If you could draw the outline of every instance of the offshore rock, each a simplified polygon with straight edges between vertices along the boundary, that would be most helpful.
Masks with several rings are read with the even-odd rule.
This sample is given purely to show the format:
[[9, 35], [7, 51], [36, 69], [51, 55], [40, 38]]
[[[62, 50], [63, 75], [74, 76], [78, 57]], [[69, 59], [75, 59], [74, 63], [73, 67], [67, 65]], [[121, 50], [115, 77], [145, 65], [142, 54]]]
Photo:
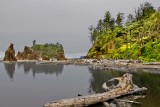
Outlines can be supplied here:
[[62, 44], [57, 43], [55, 44], [51, 43], [48, 43], [44, 44], [36, 44], [31, 47], [31, 49], [32, 49], [37, 52], [38, 52], [42, 55], [41, 60], [46, 60], [51, 59], [49, 60], [55, 59], [60, 60], [64, 60], [68, 59], [65, 57], [64, 50]]
[[15, 56], [14, 44], [12, 42], [6, 51], [5, 54], [3, 61], [17, 61], [16, 57]]
[[16, 56], [17, 60], [39, 60], [40, 58], [40, 54], [34, 51], [29, 47], [25, 46], [24, 49], [24, 51], [22, 52], [18, 52], [18, 54]]
[[42, 60], [50, 60], [50, 58], [46, 55], [42, 55]]
[[56, 57], [57, 59], [58, 60], [67, 60], [67, 59], [64, 54], [64, 52], [59, 53]]

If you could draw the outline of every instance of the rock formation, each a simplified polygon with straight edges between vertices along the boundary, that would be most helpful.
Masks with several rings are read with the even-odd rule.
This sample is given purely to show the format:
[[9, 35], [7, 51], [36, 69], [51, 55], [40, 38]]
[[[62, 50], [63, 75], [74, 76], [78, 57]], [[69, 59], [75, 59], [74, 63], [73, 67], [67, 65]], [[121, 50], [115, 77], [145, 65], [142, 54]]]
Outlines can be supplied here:
[[34, 51], [41, 53], [42, 57], [42, 60], [50, 59], [65, 60], [66, 60], [65, 53], [64, 55], [64, 50], [62, 45], [58, 43], [55, 44], [51, 43], [48, 43], [44, 44], [35, 44], [35, 45], [31, 47]]
[[18, 54], [16, 56], [17, 60], [39, 60], [40, 58], [40, 54], [35, 52], [36, 51], [34, 51], [29, 47], [25, 46], [24, 49], [24, 51], [22, 52], [18, 52]]
[[41, 52], [37, 51], [35, 51], [29, 47], [27, 45], [26, 47], [25, 45], [24, 50], [23, 52], [18, 52], [18, 54], [16, 56], [17, 60], [49, 60], [49, 57], [46, 55], [42, 55]]
[[49, 60], [50, 58], [46, 55], [42, 55], [42, 60]]
[[15, 56], [14, 44], [12, 42], [6, 51], [5, 54], [3, 61], [17, 61], [16, 57]]
[[26, 46], [24, 47], [24, 51], [22, 52], [18, 52], [18, 54], [16, 56], [17, 60], [49, 60], [53, 58], [56, 58], [58, 60], [66, 60], [64, 53], [64, 51], [62, 45], [48, 44], [42, 45], [44, 44], [37, 44], [31, 47]]
[[67, 60], [67, 59], [62, 51], [61, 53], [60, 53], [56, 56], [57, 60]]

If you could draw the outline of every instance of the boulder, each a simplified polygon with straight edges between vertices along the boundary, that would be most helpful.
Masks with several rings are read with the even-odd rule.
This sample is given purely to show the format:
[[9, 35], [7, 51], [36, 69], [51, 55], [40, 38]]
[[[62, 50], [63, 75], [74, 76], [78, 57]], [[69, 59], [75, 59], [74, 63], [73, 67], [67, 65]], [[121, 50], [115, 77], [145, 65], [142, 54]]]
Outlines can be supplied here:
[[14, 44], [12, 42], [6, 51], [5, 54], [3, 61], [17, 61], [17, 58], [15, 56]]

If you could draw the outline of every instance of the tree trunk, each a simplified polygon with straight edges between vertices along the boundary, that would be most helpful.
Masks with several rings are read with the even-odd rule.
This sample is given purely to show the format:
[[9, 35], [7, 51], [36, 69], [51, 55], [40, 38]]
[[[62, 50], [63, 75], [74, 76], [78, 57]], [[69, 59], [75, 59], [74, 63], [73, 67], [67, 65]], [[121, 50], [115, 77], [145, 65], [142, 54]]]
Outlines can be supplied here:
[[96, 94], [86, 96], [76, 97], [78, 98], [65, 99], [57, 101], [50, 102], [44, 105], [43, 107], [81, 107], [90, 105], [98, 103], [108, 101], [106, 100], [114, 99], [118, 97], [125, 96], [123, 95], [128, 95], [141, 92], [147, 90], [147, 88], [143, 87], [144, 88], [140, 88], [132, 83], [132, 74], [129, 74], [127, 73], [125, 74], [121, 77], [114, 78], [110, 80], [109, 79], [109, 83], [111, 81], [117, 80], [120, 82], [115, 86], [110, 86], [110, 87], [105, 84], [107, 83], [104, 83], [102, 87], [107, 91], [107, 92]]

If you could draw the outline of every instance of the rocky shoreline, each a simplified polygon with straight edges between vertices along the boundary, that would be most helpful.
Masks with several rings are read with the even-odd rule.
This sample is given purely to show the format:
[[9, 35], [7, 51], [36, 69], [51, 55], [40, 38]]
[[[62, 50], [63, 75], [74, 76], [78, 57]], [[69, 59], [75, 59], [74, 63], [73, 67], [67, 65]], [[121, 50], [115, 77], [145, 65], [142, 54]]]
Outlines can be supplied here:
[[25, 47], [23, 52], [19, 52], [16, 57], [15, 55], [14, 44], [11, 43], [7, 50], [6, 49], [4, 60], [3, 58], [4, 63], [24, 62], [34, 62], [37, 64], [56, 64], [73, 65], [86, 65], [93, 69], [102, 70], [113, 70], [129, 72], [147, 72], [160, 73], [160, 62], [154, 62], [144, 63], [140, 60], [117, 60], [99, 59], [81, 59], [75, 58], [71, 59], [63, 58], [66, 56], [62, 55], [62, 60], [59, 60], [59, 58], [55, 59], [56, 58], [50, 59], [49, 58], [49, 57], [42, 55], [38, 53], [36, 52], [38, 51], [34, 51], [30, 48], [26, 46]]
[[93, 69], [98, 70], [112, 70], [128, 72], [145, 72], [156, 73], [160, 73], [160, 62], [156, 62], [144, 63], [139, 60], [115, 60], [99, 59], [70, 59], [66, 60], [55, 60], [51, 61], [45, 60], [19, 60], [11, 62], [9, 61], [2, 61], [0, 62], [8, 63], [25, 62], [35, 62], [37, 64], [56, 64], [73, 65], [81, 65], [88, 66]]

